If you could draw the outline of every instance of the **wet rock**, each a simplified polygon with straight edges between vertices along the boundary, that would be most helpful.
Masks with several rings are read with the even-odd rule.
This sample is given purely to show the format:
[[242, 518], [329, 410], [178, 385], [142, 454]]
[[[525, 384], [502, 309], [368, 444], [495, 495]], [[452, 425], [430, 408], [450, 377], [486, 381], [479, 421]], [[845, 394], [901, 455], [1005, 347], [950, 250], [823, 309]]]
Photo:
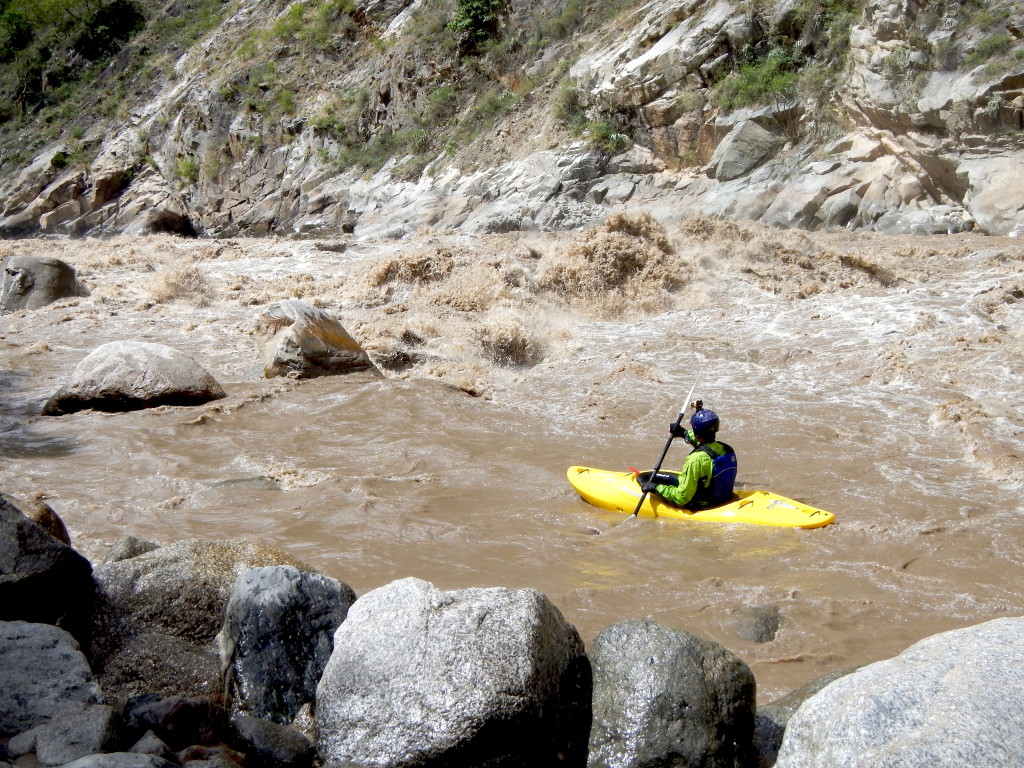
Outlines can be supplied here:
[[47, 416], [73, 413], [84, 409], [117, 412], [167, 405], [187, 406], [200, 404], [227, 396], [220, 384], [192, 358], [166, 345], [143, 342], [119, 341], [101, 345], [79, 363], [69, 380], [44, 406], [42, 413]]
[[20, 502], [8, 495], [0, 493], [0, 497], [15, 505], [27, 517], [41, 527], [48, 533], [59, 541], [69, 546], [71, 545], [70, 536], [64, 523], [54, 510], [42, 500], [41, 494], [26, 501]]
[[137, 736], [150, 732], [167, 745], [171, 750], [178, 752], [194, 745], [217, 743], [231, 737], [230, 719], [226, 710], [214, 697], [196, 697], [174, 696], [162, 698], [154, 695], [143, 695], [128, 701], [124, 708], [125, 728], [129, 734]]
[[736, 611], [736, 631], [740, 638], [756, 643], [766, 643], [774, 640], [781, 626], [781, 613], [779, 607], [774, 605], [766, 605], [762, 606], [745, 606]]
[[108, 637], [100, 641], [108, 644], [108, 649], [101, 655], [94, 656], [94, 669], [107, 701], [116, 703], [145, 692], [151, 692], [164, 696], [179, 694], [189, 696], [210, 695], [221, 691], [220, 664], [216, 653], [209, 643], [195, 643], [183, 638], [153, 632], [121, 637], [113, 648]]
[[227, 601], [237, 576], [248, 568], [280, 564], [298, 565], [281, 551], [239, 540], [209, 540], [193, 539], [169, 544], [132, 558], [102, 564], [96, 568], [98, 598], [93, 620], [90, 654], [108, 697], [112, 700], [143, 691], [206, 693], [219, 692], [219, 663], [211, 641], [220, 630]]
[[12, 739], [10, 746], [13, 756], [34, 752], [39, 763], [43, 766], [54, 766], [63, 765], [81, 757], [116, 749], [119, 745], [121, 733], [121, 717], [111, 707], [104, 705], [79, 704], [68, 706], [60, 711], [55, 718]]
[[38, 309], [60, 299], [88, 295], [86, 289], [79, 284], [74, 268], [59, 259], [30, 255], [12, 255], [4, 262], [2, 287], [0, 285], [0, 310], [11, 311], [25, 309], [31, 310]]
[[77, 643], [69, 633], [50, 625], [16, 621], [0, 623], [0, 738], [16, 735], [49, 721], [73, 703], [93, 704], [99, 702], [100, 690], [89, 666]]
[[266, 720], [245, 715], [236, 715], [232, 720], [240, 747], [246, 755], [248, 768], [306, 768], [311, 765], [315, 756], [315, 748], [312, 741], [293, 728]]
[[18, 620], [45, 623], [60, 623], [73, 632], [77, 632], [92, 603], [94, 586], [89, 562], [72, 548], [52, 536], [25, 515], [8, 495], [0, 494], [0, 621]]
[[595, 639], [588, 653], [593, 669], [593, 723], [590, 735], [589, 766], [615, 768], [652, 765], [695, 766], [748, 765], [752, 757], [752, 747], [755, 682], [748, 665], [718, 644], [647, 620], [631, 620], [604, 629]]
[[559, 756], [569, 764], [579, 764], [585, 753], [589, 695], [586, 660], [578, 633], [543, 595], [533, 590], [473, 589], [444, 592], [418, 579], [403, 579], [363, 595], [354, 605], [335, 635], [335, 648], [317, 691], [318, 752], [323, 760], [389, 766], [435, 763], [457, 768], [489, 764], [517, 766], [554, 764]]
[[280, 723], [291, 723], [303, 704], [315, 700], [316, 686], [332, 653], [334, 632], [345, 618], [355, 598], [354, 590], [339, 581], [318, 574], [301, 571], [291, 565], [248, 569], [237, 577], [227, 604], [223, 628], [218, 636], [225, 677], [225, 695], [235, 710]]
[[277, 376], [293, 376], [304, 378], [342, 374], [376, 369], [366, 353], [337, 320], [308, 302], [297, 300], [285, 300], [271, 305], [257, 318], [255, 330], [262, 343], [265, 375], [269, 378]]
[[1020, 727], [1024, 696], [1024, 618], [1007, 618], [927, 637], [892, 659], [871, 664], [834, 681], [804, 702], [789, 720], [776, 765], [780, 768], [833, 768], [872, 765], [899, 765], [908, 768], [960, 768], [965, 765], [1007, 765], [1024, 753], [1024, 728]]

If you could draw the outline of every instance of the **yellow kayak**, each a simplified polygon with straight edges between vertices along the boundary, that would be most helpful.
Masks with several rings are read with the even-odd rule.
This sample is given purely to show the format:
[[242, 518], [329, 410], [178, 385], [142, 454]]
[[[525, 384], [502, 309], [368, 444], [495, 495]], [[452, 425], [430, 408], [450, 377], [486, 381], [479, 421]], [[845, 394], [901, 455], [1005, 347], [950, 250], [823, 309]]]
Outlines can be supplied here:
[[[767, 526], [807, 528], [823, 527], [834, 521], [834, 514], [770, 492], [759, 490], [737, 490], [733, 501], [720, 506], [694, 511], [683, 509], [670, 505], [654, 494], [648, 494], [638, 514], [649, 517], [662, 517], [711, 522], [744, 523]], [[634, 472], [617, 472], [572, 465], [567, 472], [568, 480], [585, 501], [595, 506], [612, 511], [632, 514], [641, 496], [641, 491]]]

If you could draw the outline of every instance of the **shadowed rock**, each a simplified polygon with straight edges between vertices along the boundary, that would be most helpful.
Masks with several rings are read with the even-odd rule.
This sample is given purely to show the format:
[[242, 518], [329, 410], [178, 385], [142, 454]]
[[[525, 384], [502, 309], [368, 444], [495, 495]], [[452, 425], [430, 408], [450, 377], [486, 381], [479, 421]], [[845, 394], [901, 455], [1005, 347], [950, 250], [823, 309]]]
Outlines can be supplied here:
[[0, 493], [0, 620], [8, 621], [17, 620], [47, 623], [61, 623], [74, 633], [91, 605], [94, 588], [90, 563], [76, 551], [51, 535], [24, 514], [9, 496]]
[[334, 637], [334, 651], [317, 690], [316, 708], [319, 757], [326, 761], [375, 766], [443, 765], [454, 768], [488, 765], [517, 766], [583, 765], [590, 689], [586, 660], [578, 633], [540, 592], [524, 589], [471, 589], [443, 592], [423, 580], [403, 579], [359, 597]]
[[262, 341], [265, 376], [269, 378], [289, 375], [301, 378], [308, 378], [370, 370], [377, 371], [366, 353], [337, 320], [308, 302], [296, 300], [285, 300], [269, 306], [257, 319], [255, 331]]
[[128, 411], [165, 405], [187, 406], [200, 404], [227, 396], [220, 384], [192, 358], [166, 345], [143, 342], [119, 341], [100, 346], [79, 363], [68, 382], [47, 402], [42, 411], [43, 415], [63, 415], [86, 409], [113, 412]]
[[610, 626], [596, 637], [588, 653], [593, 669], [593, 723], [590, 735], [589, 767], [596, 768], [636, 768], [659, 765], [686, 767], [749, 765], [752, 755], [753, 717], [756, 682], [747, 664], [714, 642], [646, 620], [633, 620]]
[[38, 309], [62, 298], [84, 296], [89, 293], [78, 282], [75, 271], [72, 267], [59, 259], [29, 255], [14, 255], [5, 260], [2, 286], [0, 290], [0, 310]]

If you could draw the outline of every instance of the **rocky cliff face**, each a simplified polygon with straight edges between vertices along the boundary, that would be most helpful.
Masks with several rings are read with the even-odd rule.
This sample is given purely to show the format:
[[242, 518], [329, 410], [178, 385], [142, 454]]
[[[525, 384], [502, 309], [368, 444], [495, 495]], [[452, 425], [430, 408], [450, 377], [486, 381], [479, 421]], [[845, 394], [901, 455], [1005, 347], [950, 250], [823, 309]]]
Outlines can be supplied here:
[[[445, 37], [445, 20], [466, 7], [430, 6], [431, 0], [378, 0], [356, 8], [342, 3], [257, 0], [229, 5], [219, 26], [180, 55], [160, 79], [139, 90], [118, 118], [94, 121], [78, 141], [95, 147], [94, 159], [69, 165], [70, 138], [49, 145], [22, 169], [6, 164], [0, 177], [0, 231], [6, 235], [176, 232], [209, 236], [352, 233], [359, 238], [406, 237], [426, 227], [484, 232], [578, 228], [623, 207], [642, 207], [666, 221], [709, 212], [807, 229], [834, 227], [924, 234], [976, 230], [1004, 236], [1024, 233], [1024, 45], [1024, 13], [1013, 4], [868, 0], [862, 5], [789, 0], [761, 3], [716, 0], [653, 0], [586, 30], [567, 21], [575, 9], [565, 2], [499, 4], [487, 45]], [[562, 38], [550, 30], [556, 17], [564, 26]]]

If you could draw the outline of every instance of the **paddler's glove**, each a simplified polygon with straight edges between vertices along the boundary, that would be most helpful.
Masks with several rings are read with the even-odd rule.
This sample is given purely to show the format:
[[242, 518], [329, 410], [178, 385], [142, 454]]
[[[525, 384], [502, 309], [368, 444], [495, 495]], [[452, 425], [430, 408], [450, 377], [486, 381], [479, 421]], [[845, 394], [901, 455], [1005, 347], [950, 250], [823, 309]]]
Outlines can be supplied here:
[[686, 439], [689, 433], [685, 425], [673, 422], [669, 426], [669, 430], [673, 437]]
[[652, 493], [656, 493], [657, 483], [649, 481], [642, 481], [640, 484], [641, 491], [647, 494]]

